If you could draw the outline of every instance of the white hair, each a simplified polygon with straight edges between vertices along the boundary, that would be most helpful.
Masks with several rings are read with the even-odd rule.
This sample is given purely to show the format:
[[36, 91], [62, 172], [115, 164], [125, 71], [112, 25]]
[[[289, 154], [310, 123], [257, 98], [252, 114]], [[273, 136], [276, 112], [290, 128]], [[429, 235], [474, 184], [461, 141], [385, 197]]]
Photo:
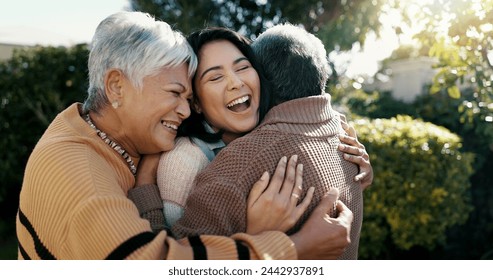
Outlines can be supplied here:
[[184, 63], [188, 63], [188, 73], [191, 78], [197, 67], [197, 57], [183, 35], [179, 32], [174, 30], [165, 22], [156, 20], [147, 13], [137, 12], [118, 12], [104, 19], [98, 26], [91, 42], [88, 64], [89, 78], [88, 96], [84, 104], [84, 111], [92, 110], [97, 111], [109, 103], [104, 88], [104, 78], [107, 71], [114, 68], [122, 71], [135, 87], [141, 89], [144, 77], [155, 75], [161, 68], [178, 66]]

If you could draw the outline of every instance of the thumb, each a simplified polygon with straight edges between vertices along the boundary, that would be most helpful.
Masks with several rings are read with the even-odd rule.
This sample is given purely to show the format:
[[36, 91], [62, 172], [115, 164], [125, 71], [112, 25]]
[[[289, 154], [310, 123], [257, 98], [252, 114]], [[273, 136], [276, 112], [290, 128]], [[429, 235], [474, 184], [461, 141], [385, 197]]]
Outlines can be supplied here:
[[339, 196], [339, 190], [334, 188], [331, 188], [322, 199], [319, 204], [315, 210], [318, 214], [323, 215], [328, 214], [333, 207], [334, 207], [334, 203], [338, 200]]

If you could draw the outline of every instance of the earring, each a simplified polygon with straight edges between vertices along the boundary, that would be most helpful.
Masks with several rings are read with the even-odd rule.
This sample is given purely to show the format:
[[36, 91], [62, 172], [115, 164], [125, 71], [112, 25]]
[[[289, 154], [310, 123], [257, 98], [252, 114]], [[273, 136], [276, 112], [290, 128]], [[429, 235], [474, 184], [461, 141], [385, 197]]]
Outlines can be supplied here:
[[119, 103], [118, 100], [114, 100], [112, 103], [112, 107], [115, 109], [117, 109], [119, 107]]

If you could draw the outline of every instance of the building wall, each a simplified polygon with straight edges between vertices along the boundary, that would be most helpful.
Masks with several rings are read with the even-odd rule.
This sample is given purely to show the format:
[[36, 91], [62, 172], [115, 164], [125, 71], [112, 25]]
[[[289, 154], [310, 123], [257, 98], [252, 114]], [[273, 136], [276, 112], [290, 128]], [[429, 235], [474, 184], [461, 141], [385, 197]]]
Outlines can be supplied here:
[[395, 99], [407, 102], [413, 102], [417, 95], [422, 94], [424, 86], [431, 84], [432, 80], [436, 73], [432, 66], [437, 61], [432, 58], [424, 57], [410, 59], [400, 60], [389, 63], [389, 67], [392, 72], [391, 81], [392, 79], [392, 95]]
[[424, 87], [431, 84], [434, 76], [436, 75], [437, 71], [432, 67], [436, 62], [435, 58], [425, 57], [418, 57], [420, 58], [403, 59], [390, 62], [388, 66], [390, 70], [388, 75], [383, 75], [385, 79], [380, 79], [376, 77], [368, 84], [364, 84], [364, 89], [370, 91], [390, 91], [394, 98], [401, 101], [410, 103], [414, 101], [417, 96], [423, 93]]
[[0, 43], [0, 61], [5, 60], [6, 60], [12, 57], [14, 49], [19, 48], [25, 48], [26, 46], [19, 45], [13, 44]]

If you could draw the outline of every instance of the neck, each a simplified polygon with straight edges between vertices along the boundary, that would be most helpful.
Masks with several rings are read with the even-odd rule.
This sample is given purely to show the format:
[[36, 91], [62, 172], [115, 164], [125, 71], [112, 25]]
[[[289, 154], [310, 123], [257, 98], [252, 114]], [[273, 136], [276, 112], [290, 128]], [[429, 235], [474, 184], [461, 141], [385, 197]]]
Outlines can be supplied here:
[[239, 134], [235, 133], [225, 132], [222, 136], [222, 141], [227, 145], [234, 140], [243, 136], [245, 134]]
[[104, 109], [97, 113], [90, 110], [89, 114], [92, 121], [97, 128], [106, 134], [109, 139], [119, 144], [130, 156], [135, 157], [139, 156], [137, 150], [128, 137], [127, 137], [121, 121], [117, 114], [113, 110], [109, 109]]

